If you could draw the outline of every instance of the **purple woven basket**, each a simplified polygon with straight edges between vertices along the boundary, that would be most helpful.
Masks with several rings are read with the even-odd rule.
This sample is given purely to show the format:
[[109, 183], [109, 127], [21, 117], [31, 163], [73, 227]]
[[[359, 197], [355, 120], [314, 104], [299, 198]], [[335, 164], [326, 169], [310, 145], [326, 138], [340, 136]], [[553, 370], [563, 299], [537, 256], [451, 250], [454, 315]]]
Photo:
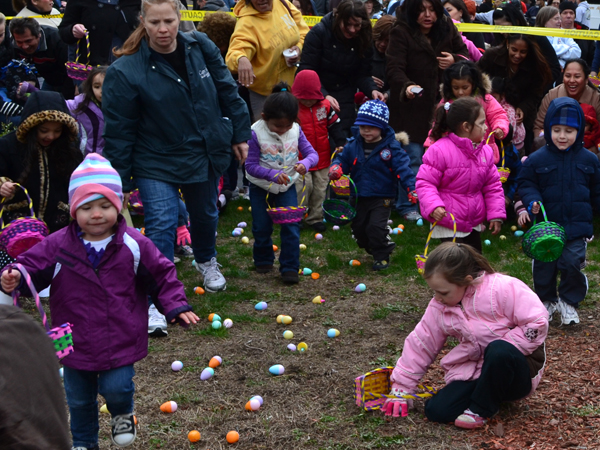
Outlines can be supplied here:
[[[307, 207], [302, 205], [305, 199], [305, 194], [302, 198], [299, 206], [278, 207], [274, 208], [270, 207], [268, 200], [269, 193], [267, 193], [266, 201], [267, 205], [267, 211], [273, 223], [278, 224], [284, 224], [300, 222], [306, 213]], [[304, 176], [303, 177], [303, 186], [302, 193], [305, 193], [306, 186]]]

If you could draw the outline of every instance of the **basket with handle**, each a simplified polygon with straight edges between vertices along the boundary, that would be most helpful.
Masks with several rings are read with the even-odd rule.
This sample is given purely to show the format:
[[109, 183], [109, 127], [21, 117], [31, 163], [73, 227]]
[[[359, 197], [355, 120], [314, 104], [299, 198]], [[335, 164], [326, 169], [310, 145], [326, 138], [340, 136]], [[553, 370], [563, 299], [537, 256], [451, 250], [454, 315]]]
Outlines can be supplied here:
[[[347, 201], [335, 199], [328, 199], [323, 202], [322, 207], [324, 216], [327, 222], [337, 225], [344, 225], [350, 223], [356, 215], [356, 209], [350, 205]], [[346, 177], [349, 183], [353, 186], [356, 199], [357, 197], [357, 189], [353, 181], [350, 177]]]
[[5, 226], [2, 217], [4, 210], [6, 198], [3, 198], [0, 202], [2, 206], [0, 209], [0, 251], [6, 251], [11, 257], [15, 258], [43, 240], [49, 233], [47, 225], [41, 220], [36, 217], [34, 212], [31, 198], [25, 188], [16, 182], [15, 187], [20, 187], [26, 195], [30, 212], [30, 216], [17, 218]]
[[497, 168], [500, 178], [501, 183], [505, 183], [510, 175], [510, 169], [507, 167], [505, 167], [505, 151], [503, 142], [501, 140], [502, 157], [501, 162], [501, 166]]
[[86, 80], [88, 75], [92, 71], [92, 66], [88, 65], [90, 61], [90, 50], [89, 33], [86, 29], [85, 36], [87, 52], [87, 64], [79, 63], [80, 55], [80, 40], [77, 41], [76, 56], [76, 61], [74, 62], [70, 61], [65, 63], [67, 71], [68, 76], [72, 79], [82, 81]]
[[[438, 221], [437, 221], [432, 224], [427, 239], [425, 247], [424, 254], [420, 255], [415, 255], [416, 264], [419, 273], [422, 274], [424, 273], [425, 265], [427, 258], [428, 247], [431, 239], [434, 227], [437, 225]], [[456, 242], [456, 221], [453, 215], [450, 212], [449, 214], [453, 222], [453, 238], [452, 242]]]
[[[72, 326], [69, 322], [57, 327], [51, 328], [37, 292], [29, 274], [25, 268], [20, 263], [15, 263], [8, 266], [9, 273], [14, 268], [19, 270], [24, 281], [29, 288], [34, 299], [42, 320], [42, 323], [46, 330], [47, 334], [53, 341], [57, 358], [60, 360], [74, 352], [72, 336]], [[14, 305], [18, 307], [19, 292], [15, 289], [12, 294]]]
[[[346, 175], [342, 175], [338, 180], [331, 180], [330, 183], [332, 189], [338, 196], [345, 197], [349, 197], [351, 193], [351, 181], [350, 177]], [[333, 159], [338, 152], [337, 148], [333, 153], [331, 157], [331, 162]]]
[[551, 262], [556, 260], [561, 256], [566, 240], [566, 234], [564, 228], [557, 223], [549, 221], [542, 203], [538, 201], [545, 220], [536, 224], [536, 219], [534, 219], [534, 224], [524, 235], [522, 241], [522, 247], [525, 254], [531, 258], [544, 262]]
[[269, 189], [266, 197], [267, 211], [273, 223], [278, 224], [284, 224], [300, 222], [306, 213], [307, 207], [301, 205], [304, 203], [306, 196], [305, 192], [306, 188], [306, 183], [304, 175], [303, 178], [303, 184], [302, 193], [303, 195], [299, 206], [296, 207], [292, 206], [277, 207], [273, 208], [269, 205], [268, 199], [270, 192], [270, 188], [273, 183], [269, 184]]

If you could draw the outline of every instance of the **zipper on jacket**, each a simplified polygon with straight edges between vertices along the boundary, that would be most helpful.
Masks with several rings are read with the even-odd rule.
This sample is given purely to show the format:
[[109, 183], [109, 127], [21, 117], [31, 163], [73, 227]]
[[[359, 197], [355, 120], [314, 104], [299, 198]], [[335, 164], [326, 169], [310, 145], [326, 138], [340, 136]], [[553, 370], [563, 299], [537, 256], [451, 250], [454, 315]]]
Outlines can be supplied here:
[[462, 303], [463, 302], [459, 303], [460, 308], [462, 311], [465, 317], [468, 321], [470, 320], [469, 317], [466, 312], [462, 304]]

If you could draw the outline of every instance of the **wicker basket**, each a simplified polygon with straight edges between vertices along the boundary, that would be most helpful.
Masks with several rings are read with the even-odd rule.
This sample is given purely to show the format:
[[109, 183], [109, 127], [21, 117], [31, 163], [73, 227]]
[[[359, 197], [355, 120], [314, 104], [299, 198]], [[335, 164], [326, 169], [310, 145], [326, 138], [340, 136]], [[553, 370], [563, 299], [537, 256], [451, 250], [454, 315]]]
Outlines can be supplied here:
[[15, 258], [43, 240], [50, 233], [45, 223], [36, 217], [33, 208], [31, 199], [26, 189], [16, 182], [15, 186], [20, 187], [26, 195], [30, 212], [30, 216], [17, 219], [4, 226], [2, 218], [6, 197], [1, 200], [2, 207], [0, 209], [0, 227], [2, 227], [0, 233], [0, 251], [6, 251], [11, 257]]
[[307, 207], [302, 205], [305, 200], [305, 195], [306, 185], [305, 178], [303, 175], [303, 186], [302, 190], [303, 196], [301, 200], [301, 205], [296, 207], [292, 206], [277, 207], [273, 208], [269, 205], [268, 200], [270, 189], [273, 183], [269, 187], [269, 191], [266, 197], [267, 211], [273, 223], [278, 224], [287, 224], [300, 222], [306, 213]]
[[540, 207], [544, 217], [544, 221], [536, 224], [534, 219], [534, 224], [524, 235], [522, 241], [522, 247], [525, 254], [533, 259], [544, 262], [551, 262], [556, 260], [561, 256], [566, 240], [566, 234], [564, 228], [557, 223], [548, 221], [543, 204], [539, 202]]
[[505, 183], [510, 175], [510, 169], [507, 167], [505, 167], [505, 151], [503, 142], [501, 140], [502, 156], [501, 166], [497, 168], [500, 178], [501, 183]]
[[[59, 360], [74, 352], [72, 334], [71, 324], [67, 323], [55, 328], [51, 328], [37, 292], [29, 274], [25, 268], [20, 264], [16, 263], [8, 266], [9, 271], [15, 268], [20, 272], [23, 280], [29, 288], [34, 299], [42, 320], [42, 323], [46, 330], [47, 334], [53, 342], [56, 355]], [[19, 292], [15, 289], [12, 294], [13, 296], [13, 302], [15, 306], [19, 306], [18, 302]]]
[[[356, 215], [356, 210], [347, 201], [335, 199], [328, 199], [323, 202], [322, 207], [324, 216], [327, 222], [336, 225], [345, 225], [351, 222]], [[345, 177], [348, 183], [354, 187], [355, 194], [355, 198], [357, 198], [357, 190], [355, 185], [351, 178]]]
[[346, 197], [350, 196], [351, 191], [350, 184], [350, 179], [347, 175], [343, 175], [342, 177], [337, 180], [332, 180], [330, 183], [333, 191], [339, 196]]
[[[424, 254], [420, 255], [415, 255], [415, 258], [418, 271], [421, 274], [423, 274], [425, 269], [425, 263], [427, 259], [428, 246], [429, 246], [434, 227], [439, 223], [436, 220], [431, 226], [430, 232], [429, 232], [425, 247]], [[455, 242], [456, 238], [456, 221], [453, 215], [450, 212], [449, 214], [453, 222], [453, 231], [454, 233], [452, 242]]]
[[[92, 66], [85, 64], [79, 63], [80, 53], [80, 48], [79, 44], [80, 40], [78, 40], [76, 50], [76, 62], [66, 62], [65, 64], [68, 76], [75, 80], [82, 81], [86, 80], [88, 76], [92, 69]], [[89, 33], [86, 29], [85, 35], [87, 50], [87, 58], [88, 64], [90, 61], [90, 52]]]

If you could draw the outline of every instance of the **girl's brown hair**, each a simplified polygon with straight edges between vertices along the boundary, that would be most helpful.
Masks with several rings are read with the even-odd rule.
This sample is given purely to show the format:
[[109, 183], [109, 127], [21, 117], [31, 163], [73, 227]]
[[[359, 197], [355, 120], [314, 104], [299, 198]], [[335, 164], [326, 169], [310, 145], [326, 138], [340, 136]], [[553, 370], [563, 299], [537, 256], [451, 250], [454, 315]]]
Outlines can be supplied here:
[[491, 266], [486, 258], [469, 245], [449, 242], [445, 242], [432, 251], [426, 260], [423, 278], [428, 279], [436, 273], [440, 274], [450, 283], [460, 286], [466, 286], [472, 283], [465, 279], [470, 275], [474, 280], [483, 272], [490, 274], [497, 272]]
[[477, 119], [482, 108], [481, 104], [474, 97], [462, 97], [451, 103], [446, 111], [446, 104], [441, 104], [438, 108], [435, 115], [435, 124], [430, 132], [435, 141], [440, 139], [448, 132], [456, 133], [464, 122], [473, 125]]
[[83, 101], [79, 105], [74, 112], [76, 114], [81, 113], [87, 109], [90, 102], [97, 102], [93, 91], [93, 87], [94, 79], [97, 75], [101, 74], [105, 77], [108, 66], [97, 66], [92, 68], [86, 79], [82, 84], [81, 88], [81, 92], [84, 96]]
[[342, 42], [348, 41], [343, 35], [341, 28], [342, 23], [346, 26], [351, 18], [361, 21], [361, 27], [357, 37], [352, 40], [357, 40], [358, 46], [358, 55], [362, 58], [372, 44], [372, 26], [365, 7], [364, 3], [358, 0], [343, 0], [334, 11], [333, 31], [336, 38]]
[[389, 15], [385, 15], [379, 19], [373, 27], [373, 40], [376, 41], [385, 39], [389, 38], [390, 33], [392, 28], [396, 21], [396, 17]]

